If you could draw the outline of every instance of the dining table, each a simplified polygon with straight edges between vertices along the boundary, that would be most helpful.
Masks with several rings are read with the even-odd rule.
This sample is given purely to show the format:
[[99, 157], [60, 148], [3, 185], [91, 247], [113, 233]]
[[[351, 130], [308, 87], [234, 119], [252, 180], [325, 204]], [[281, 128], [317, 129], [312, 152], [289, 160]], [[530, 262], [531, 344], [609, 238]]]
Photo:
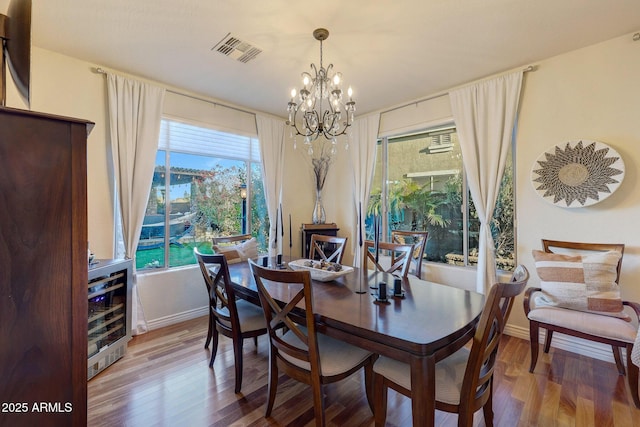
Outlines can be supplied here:
[[[471, 338], [484, 306], [484, 295], [455, 287], [407, 277], [401, 279], [402, 292], [393, 297], [395, 275], [383, 272], [347, 267], [349, 272], [329, 281], [312, 280], [313, 306], [318, 331], [332, 337], [366, 349], [372, 352], [402, 361], [410, 364], [413, 426], [435, 426], [435, 365], [441, 355], [448, 355], [450, 349]], [[230, 278], [237, 296], [259, 305], [258, 291], [248, 261], [229, 265]], [[379, 301], [378, 286], [382, 282], [388, 285], [389, 293], [386, 301]], [[286, 268], [288, 258], [278, 265], [274, 256], [266, 262], [270, 268]], [[257, 263], [262, 264], [261, 258]]]

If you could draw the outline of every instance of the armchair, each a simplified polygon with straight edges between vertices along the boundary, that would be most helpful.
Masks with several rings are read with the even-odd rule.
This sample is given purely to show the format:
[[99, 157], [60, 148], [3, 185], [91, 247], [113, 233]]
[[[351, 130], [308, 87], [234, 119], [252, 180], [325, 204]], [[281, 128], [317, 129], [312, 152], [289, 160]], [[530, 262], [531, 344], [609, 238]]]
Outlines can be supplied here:
[[640, 304], [621, 300], [618, 285], [624, 248], [624, 244], [609, 244], [566, 242], [542, 239], [543, 251], [534, 251], [537, 272], [541, 280], [541, 287], [527, 289], [524, 298], [524, 310], [530, 322], [531, 363], [529, 371], [533, 372], [537, 362], [539, 347], [539, 331], [541, 327], [547, 331], [544, 347], [545, 354], [549, 351], [553, 333], [557, 332], [604, 344], [611, 345], [619, 375], [625, 375], [625, 370], [620, 353], [620, 348], [626, 348], [627, 377], [633, 401], [636, 407], [640, 408], [640, 400], [638, 392], [638, 367], [632, 363], [631, 356], [637, 334], [637, 330], [624, 308], [628, 306], [640, 322]]

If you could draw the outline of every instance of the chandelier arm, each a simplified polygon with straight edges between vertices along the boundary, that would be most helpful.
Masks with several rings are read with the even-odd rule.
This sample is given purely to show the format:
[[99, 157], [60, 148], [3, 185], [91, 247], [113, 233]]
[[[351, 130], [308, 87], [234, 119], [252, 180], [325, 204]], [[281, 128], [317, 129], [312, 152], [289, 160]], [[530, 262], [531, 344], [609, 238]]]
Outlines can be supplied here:
[[[303, 128], [309, 131], [307, 134], [302, 134], [306, 137], [316, 134], [316, 139], [318, 133], [321, 129], [321, 125], [319, 120], [320, 118], [318, 115], [317, 111], [313, 110], [311, 111], [307, 111], [303, 116]], [[315, 125], [312, 123], [315, 122]]]
[[309, 132], [305, 133], [301, 132], [297, 125], [297, 119], [296, 121], [298, 110], [296, 110], [298, 109], [294, 110], [293, 120], [288, 124], [292, 126], [296, 133], [296, 135], [300, 135], [304, 137], [309, 137], [313, 135], [313, 132], [307, 127], [303, 127], [303, 129], [307, 129]]

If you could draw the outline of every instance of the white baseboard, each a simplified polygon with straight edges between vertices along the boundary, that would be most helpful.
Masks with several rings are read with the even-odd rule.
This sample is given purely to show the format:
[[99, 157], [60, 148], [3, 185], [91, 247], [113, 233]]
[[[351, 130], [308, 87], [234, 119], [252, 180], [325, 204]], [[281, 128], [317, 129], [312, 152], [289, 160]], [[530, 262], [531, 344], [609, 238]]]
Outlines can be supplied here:
[[208, 306], [203, 307], [199, 308], [182, 312], [159, 318], [150, 320], [147, 321], [147, 326], [149, 331], [172, 325], [178, 323], [204, 316], [208, 316]]
[[[615, 363], [611, 347], [600, 343], [593, 342], [579, 338], [570, 336], [556, 332], [553, 336], [552, 347], [612, 363]], [[504, 332], [507, 335], [523, 339], [529, 342], [529, 329], [527, 328], [506, 324]], [[542, 345], [546, 337], [546, 330], [541, 328], [539, 340]], [[623, 361], [627, 359], [624, 350], [622, 354]], [[540, 349], [541, 353], [544, 350]]]

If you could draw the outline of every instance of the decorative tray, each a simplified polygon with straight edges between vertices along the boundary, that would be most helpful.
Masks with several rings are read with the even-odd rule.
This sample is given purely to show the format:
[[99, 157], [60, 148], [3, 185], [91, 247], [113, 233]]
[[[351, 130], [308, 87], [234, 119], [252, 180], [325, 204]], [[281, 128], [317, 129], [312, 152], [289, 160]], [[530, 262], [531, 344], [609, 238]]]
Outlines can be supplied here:
[[[321, 261], [313, 261], [313, 266], [304, 265], [310, 263], [310, 259], [298, 259], [300, 260], [290, 261], [287, 265], [293, 270], [306, 270], [310, 271], [312, 279], [315, 280], [324, 282], [334, 280], [339, 277], [347, 274], [353, 271], [353, 267], [342, 265], [340, 271], [333, 271], [321, 268]], [[334, 266], [334, 263], [330, 264]]]

